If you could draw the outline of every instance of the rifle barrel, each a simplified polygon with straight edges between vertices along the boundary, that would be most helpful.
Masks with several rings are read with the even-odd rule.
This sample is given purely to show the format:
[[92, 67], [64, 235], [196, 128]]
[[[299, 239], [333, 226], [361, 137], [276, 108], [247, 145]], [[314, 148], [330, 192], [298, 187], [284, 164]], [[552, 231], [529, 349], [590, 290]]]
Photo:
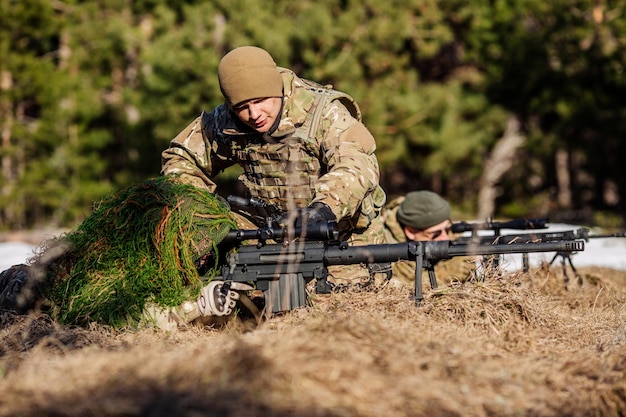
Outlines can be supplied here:
[[619, 233], [606, 234], [596, 235], [590, 235], [586, 236], [587, 239], [592, 238], [609, 238], [622, 237], [626, 237], [626, 232], [621, 232]]
[[549, 252], [575, 252], [584, 250], [584, 240], [564, 240], [555, 242], [525, 243], [502, 245], [454, 245], [449, 241], [425, 242], [408, 242], [393, 244], [370, 245], [345, 247], [333, 246], [327, 248], [325, 255], [325, 265], [342, 265], [364, 263], [373, 263], [396, 262], [402, 260], [412, 260], [421, 254], [425, 260], [433, 261], [447, 259], [457, 256], [469, 256], [503, 254]]
[[503, 254], [524, 253], [549, 252], [574, 252], [583, 251], [585, 246], [583, 240], [563, 240], [561, 241], [552, 241], [535, 243], [531, 242], [525, 243], [515, 243], [503, 245], [455, 245], [450, 247], [448, 252], [450, 256], [483, 255]]

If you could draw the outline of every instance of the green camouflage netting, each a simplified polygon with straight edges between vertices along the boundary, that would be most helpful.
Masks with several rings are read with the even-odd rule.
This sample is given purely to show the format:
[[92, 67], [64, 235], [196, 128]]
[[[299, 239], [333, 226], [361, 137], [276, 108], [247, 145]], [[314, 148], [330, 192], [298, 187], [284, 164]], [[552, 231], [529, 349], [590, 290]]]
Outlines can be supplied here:
[[83, 221], [77, 229], [59, 238], [57, 243], [69, 245], [69, 250], [47, 267], [47, 277], [44, 291], [52, 306], [52, 314], [60, 323], [85, 325], [93, 321], [118, 327], [139, 324], [145, 305], [149, 303], [164, 307], [179, 305], [186, 300], [196, 298], [203, 284], [197, 271], [196, 262], [208, 252], [212, 251], [214, 263], [209, 266], [208, 277], [214, 276], [217, 270], [217, 245], [236, 224], [230, 219], [228, 206], [212, 194], [192, 186], [181, 184], [173, 177], [158, 177], [121, 191], [99, 202], [90, 216]]

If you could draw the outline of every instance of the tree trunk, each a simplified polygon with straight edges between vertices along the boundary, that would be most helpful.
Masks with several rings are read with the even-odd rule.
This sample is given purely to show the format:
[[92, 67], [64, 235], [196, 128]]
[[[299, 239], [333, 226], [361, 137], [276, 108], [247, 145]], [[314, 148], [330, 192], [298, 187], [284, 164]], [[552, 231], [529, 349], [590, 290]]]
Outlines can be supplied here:
[[508, 170], [512, 167], [518, 149], [523, 146], [526, 140], [519, 132], [519, 122], [516, 117], [512, 116], [508, 119], [504, 134], [498, 141], [493, 150], [486, 160], [480, 182], [480, 187], [478, 197], [478, 206], [477, 219], [486, 219], [494, 215], [495, 208], [495, 201], [497, 197], [497, 184]]
[[569, 166], [569, 154], [567, 150], [561, 148], [556, 151], [555, 160], [557, 184], [557, 201], [560, 209], [567, 209], [571, 208], [572, 204], [571, 182]]
[[[8, 71], [2, 71], [0, 74], [0, 92], [2, 92], [0, 103], [0, 137], [2, 148], [6, 150], [11, 148], [12, 129], [14, 120], [11, 103], [6, 93], [12, 89], [13, 83], [13, 79], [12, 74]], [[0, 197], [5, 201], [11, 201], [11, 196], [15, 182], [14, 173], [15, 173], [11, 152], [5, 152], [0, 160], [0, 166], [1, 178]], [[5, 225], [12, 225], [15, 221], [15, 216], [10, 203], [1, 209], [0, 218]]]

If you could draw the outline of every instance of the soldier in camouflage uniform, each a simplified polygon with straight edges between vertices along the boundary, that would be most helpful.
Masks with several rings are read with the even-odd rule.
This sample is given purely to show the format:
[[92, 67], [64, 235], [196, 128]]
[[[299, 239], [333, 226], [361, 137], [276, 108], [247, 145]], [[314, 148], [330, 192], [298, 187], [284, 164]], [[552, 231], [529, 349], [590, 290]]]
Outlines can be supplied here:
[[[374, 137], [362, 123], [359, 107], [349, 95], [299, 77], [289, 69], [277, 67], [272, 57], [263, 49], [251, 46], [235, 48], [223, 57], [218, 68], [218, 78], [225, 102], [209, 112], [204, 112], [175, 137], [162, 155], [162, 174], [178, 174], [186, 182], [216, 193], [215, 176], [232, 165], [238, 164], [245, 170], [239, 179], [252, 196], [277, 206], [286, 213], [292, 213], [297, 226], [319, 221], [337, 221], [341, 239], [352, 245], [384, 243], [383, 225], [379, 215], [387, 197], [379, 184], [379, 166], [374, 152], [376, 148]], [[331, 273], [335, 278], [358, 279], [368, 278], [369, 274], [363, 266], [336, 267]], [[242, 215], [234, 214], [240, 228], [261, 227]]]
[[[410, 241], [429, 241], [450, 240], [451, 210], [449, 203], [436, 193], [429, 191], [414, 191], [393, 200], [384, 208], [382, 216], [386, 241], [390, 243], [398, 243]], [[400, 261], [393, 264], [393, 283], [411, 286], [415, 283], [415, 262], [407, 261]]]

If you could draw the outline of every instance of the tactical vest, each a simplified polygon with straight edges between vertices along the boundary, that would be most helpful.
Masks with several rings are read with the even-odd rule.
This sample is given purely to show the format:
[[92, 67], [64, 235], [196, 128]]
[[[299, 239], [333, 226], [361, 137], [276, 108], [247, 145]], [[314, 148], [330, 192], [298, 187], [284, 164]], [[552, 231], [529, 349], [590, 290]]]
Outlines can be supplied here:
[[318, 152], [307, 137], [297, 136], [297, 132], [291, 136], [284, 138], [278, 143], [253, 144], [233, 151], [245, 171], [239, 179], [246, 187], [252, 195], [260, 198], [285, 210], [306, 206], [313, 200], [313, 192], [315, 184], [321, 175], [321, 169], [318, 157]]
[[400, 196], [386, 204], [381, 215], [384, 226], [385, 239], [389, 243], [407, 242], [407, 239], [402, 226], [397, 219], [397, 213], [400, 205], [404, 200], [406, 196]]

